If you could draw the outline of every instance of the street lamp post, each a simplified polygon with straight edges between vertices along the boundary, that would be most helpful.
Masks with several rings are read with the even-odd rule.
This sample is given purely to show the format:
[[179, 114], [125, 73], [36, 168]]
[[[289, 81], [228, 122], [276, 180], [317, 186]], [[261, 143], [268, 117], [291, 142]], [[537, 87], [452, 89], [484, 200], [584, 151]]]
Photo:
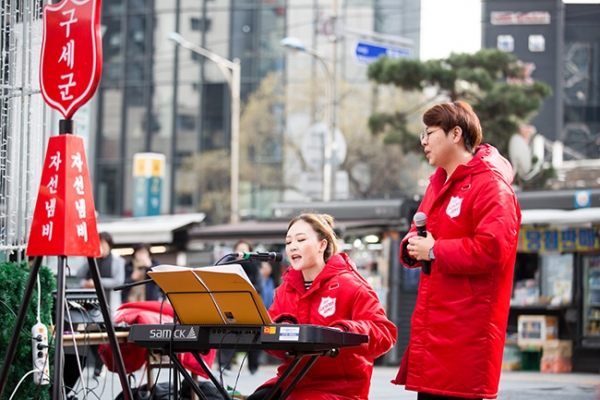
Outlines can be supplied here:
[[230, 141], [231, 151], [231, 183], [230, 187], [231, 195], [231, 211], [230, 222], [235, 223], [239, 222], [239, 204], [238, 200], [239, 190], [239, 132], [241, 75], [240, 60], [236, 58], [232, 61], [226, 59], [206, 49], [188, 41], [177, 32], [173, 32], [168, 35], [168, 39], [174, 41], [179, 45], [216, 63], [225, 76], [230, 88], [231, 96], [231, 137]]
[[335, 67], [335, 59], [329, 62], [318, 54], [313, 50], [305, 47], [299, 38], [292, 37], [286, 37], [279, 42], [285, 48], [306, 53], [318, 60], [323, 67], [328, 83], [328, 102], [327, 113], [329, 125], [325, 134], [324, 147], [323, 178], [323, 201], [328, 202], [332, 199], [333, 191], [333, 153], [334, 133], [336, 129], [336, 90]]

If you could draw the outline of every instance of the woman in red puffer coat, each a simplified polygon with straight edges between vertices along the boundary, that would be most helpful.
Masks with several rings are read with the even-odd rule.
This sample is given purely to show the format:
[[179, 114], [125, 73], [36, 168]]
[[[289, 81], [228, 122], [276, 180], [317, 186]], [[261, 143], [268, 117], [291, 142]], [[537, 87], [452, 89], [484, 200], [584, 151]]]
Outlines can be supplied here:
[[[337, 254], [337, 240], [333, 228], [333, 218], [325, 214], [306, 213], [298, 216], [289, 223], [286, 239], [286, 254], [292, 264], [284, 275], [282, 285], [276, 289], [274, 303], [268, 312], [275, 323], [310, 324], [336, 328], [345, 331], [369, 335], [369, 341], [357, 347], [341, 348], [338, 357], [321, 356], [294, 388], [288, 400], [308, 399], [338, 400], [345, 399], [368, 399], [374, 359], [388, 352], [395, 343], [397, 332], [395, 325], [387, 319], [385, 312], [375, 292], [357, 271], [351, 260], [343, 253]], [[284, 372], [292, 360], [287, 357], [278, 370], [278, 376], [264, 383], [248, 400], [263, 399], [270, 388]], [[295, 375], [291, 375], [284, 383], [282, 390], [286, 390]], [[270, 352], [273, 356], [283, 358], [283, 352]]]
[[438, 167], [432, 176], [419, 210], [426, 214], [427, 237], [417, 236], [415, 225], [401, 243], [400, 258], [407, 267], [420, 267], [423, 260], [430, 263], [430, 274], [421, 274], [417, 303], [412, 317], [410, 342], [403, 358], [398, 375], [393, 383], [404, 385], [409, 390], [418, 391], [418, 400], [441, 399], [492, 399], [497, 397], [512, 287], [513, 273], [521, 216], [520, 208], [512, 188], [513, 171], [507, 160], [492, 146], [480, 144], [482, 136], [479, 120], [470, 106], [462, 101], [435, 105], [422, 116], [426, 127], [421, 137], [421, 142], [430, 165]]

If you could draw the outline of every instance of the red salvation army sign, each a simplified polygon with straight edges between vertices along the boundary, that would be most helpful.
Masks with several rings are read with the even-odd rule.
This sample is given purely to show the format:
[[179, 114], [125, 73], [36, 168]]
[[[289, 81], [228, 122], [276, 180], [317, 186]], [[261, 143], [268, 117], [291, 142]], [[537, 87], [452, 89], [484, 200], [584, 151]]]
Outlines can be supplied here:
[[43, 8], [43, 20], [44, 24], [40, 74], [40, 85], [42, 94], [47, 104], [61, 112], [65, 119], [70, 119], [80, 106], [86, 103], [95, 93], [101, 75], [102, 65], [102, 55], [100, 25], [100, 16], [101, 0], [64, 0], [57, 4], [46, 4]]
[[47, 255], [101, 257], [100, 243], [87, 161], [82, 137], [70, 134], [63, 134], [50, 138], [42, 172], [40, 188], [38, 194], [26, 254], [30, 256], [42, 256]]

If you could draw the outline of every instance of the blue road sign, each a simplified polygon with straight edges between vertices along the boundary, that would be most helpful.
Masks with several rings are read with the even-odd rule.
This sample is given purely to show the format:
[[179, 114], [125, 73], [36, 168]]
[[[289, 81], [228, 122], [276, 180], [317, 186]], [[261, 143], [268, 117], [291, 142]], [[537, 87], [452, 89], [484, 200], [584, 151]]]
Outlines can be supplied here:
[[355, 58], [357, 63], [361, 65], [368, 65], [376, 61], [380, 56], [385, 56], [391, 59], [408, 58], [412, 58], [412, 49], [407, 48], [388, 46], [364, 42], [357, 42], [355, 49]]

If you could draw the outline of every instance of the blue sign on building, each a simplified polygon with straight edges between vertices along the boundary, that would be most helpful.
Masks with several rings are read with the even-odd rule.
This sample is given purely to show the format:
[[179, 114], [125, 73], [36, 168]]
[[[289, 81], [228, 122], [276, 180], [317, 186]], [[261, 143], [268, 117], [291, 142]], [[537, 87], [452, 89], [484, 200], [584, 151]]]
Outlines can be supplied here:
[[366, 42], [357, 42], [354, 53], [356, 61], [359, 65], [368, 65], [376, 61], [380, 57], [385, 56], [391, 59], [412, 58], [412, 50], [408, 48], [396, 47], [370, 43]]
[[140, 176], [136, 176], [134, 179], [134, 200], [133, 215], [134, 217], [147, 216], [154, 216], [161, 215], [161, 206], [162, 178], [157, 176], [150, 177]]

